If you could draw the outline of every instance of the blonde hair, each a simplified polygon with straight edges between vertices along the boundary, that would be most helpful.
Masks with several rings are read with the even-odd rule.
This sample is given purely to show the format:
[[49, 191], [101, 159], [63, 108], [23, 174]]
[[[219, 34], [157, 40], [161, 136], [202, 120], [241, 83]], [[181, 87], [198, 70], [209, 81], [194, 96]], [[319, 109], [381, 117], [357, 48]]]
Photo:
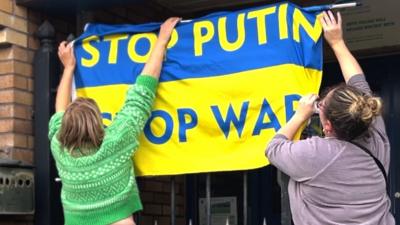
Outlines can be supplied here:
[[91, 99], [87, 98], [78, 98], [70, 104], [66, 110], [63, 117], [62, 122], [61, 128], [59, 133], [58, 138], [62, 146], [71, 153], [74, 150], [81, 150], [79, 151], [86, 150], [95, 149], [99, 148], [103, 140], [104, 134], [104, 130], [100, 111], [95, 101]]
[[337, 137], [346, 140], [351, 140], [361, 135], [366, 132], [375, 117], [381, 114], [382, 106], [381, 98], [365, 94], [356, 88], [350, 86], [342, 85], [330, 91], [332, 92], [327, 97], [324, 108], [324, 112], [328, 120], [331, 122]]

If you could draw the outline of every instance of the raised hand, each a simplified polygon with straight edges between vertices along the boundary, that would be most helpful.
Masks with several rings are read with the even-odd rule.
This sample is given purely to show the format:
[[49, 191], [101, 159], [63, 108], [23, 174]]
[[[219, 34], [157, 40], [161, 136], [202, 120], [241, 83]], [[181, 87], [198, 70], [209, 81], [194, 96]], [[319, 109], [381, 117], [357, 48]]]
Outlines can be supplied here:
[[346, 82], [347, 83], [352, 76], [359, 74], [363, 74], [362, 69], [357, 61], [351, 53], [347, 47], [343, 38], [342, 24], [342, 20], [341, 15], [338, 11], [337, 16], [337, 20], [331, 11], [327, 11], [329, 12], [324, 12], [320, 19], [324, 32], [325, 38], [331, 47], [336, 56], [341, 68], [343, 76]]
[[64, 41], [60, 43], [58, 50], [58, 55], [60, 60], [65, 68], [75, 68], [76, 62], [76, 60], [74, 54], [73, 47], [72, 43], [67, 44], [67, 43], [68, 42]]
[[322, 25], [324, 32], [324, 36], [328, 43], [329, 43], [331, 47], [333, 47], [338, 44], [344, 42], [343, 37], [342, 24], [342, 20], [340, 12], [337, 13], [337, 20], [334, 15], [331, 11], [327, 11], [329, 12], [323, 12], [322, 17], [320, 17], [320, 21]]
[[173, 30], [176, 25], [181, 19], [181, 18], [176, 17], [172, 17], [168, 19], [161, 25], [160, 30], [158, 37], [158, 41], [162, 42], [163, 44], [167, 44], [169, 41]]
[[160, 30], [157, 41], [153, 49], [149, 59], [146, 63], [141, 73], [142, 74], [149, 75], [154, 77], [157, 79], [159, 78], [162, 66], [163, 60], [167, 45], [169, 41], [172, 34], [173, 30], [176, 25], [181, 19], [177, 17], [172, 17], [168, 19], [161, 25]]
[[314, 106], [315, 102], [318, 98], [318, 96], [314, 94], [309, 94], [302, 97], [299, 102], [297, 110], [295, 115], [300, 117], [304, 121], [310, 118], [314, 112]]
[[56, 112], [65, 111], [67, 107], [71, 100], [71, 92], [73, 76], [76, 64], [76, 60], [74, 54], [73, 47], [72, 43], [68, 44], [64, 41], [60, 43], [58, 50], [58, 56], [64, 67], [63, 75], [62, 76], [59, 85], [56, 98], [56, 105], [55, 103]]

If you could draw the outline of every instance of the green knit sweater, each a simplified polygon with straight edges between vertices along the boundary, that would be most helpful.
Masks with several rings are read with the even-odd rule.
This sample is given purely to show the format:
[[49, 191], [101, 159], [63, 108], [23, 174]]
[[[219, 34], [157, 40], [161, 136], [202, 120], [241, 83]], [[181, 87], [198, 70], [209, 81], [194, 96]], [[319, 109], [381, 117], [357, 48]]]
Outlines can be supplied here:
[[51, 149], [62, 184], [61, 197], [66, 225], [106, 225], [128, 217], [136, 211], [142, 209], [135, 177], [133, 163], [130, 157], [138, 147], [138, 139], [151, 112], [153, 102], [157, 85], [157, 80], [150, 76], [141, 75], [136, 79], [136, 84], [128, 89], [124, 105], [110, 126], [105, 129], [105, 136], [99, 149], [92, 154], [79, 157], [73, 156], [63, 149], [58, 139], [58, 133], [64, 113], [60, 112], [54, 114], [49, 123], [49, 138], [51, 142]]

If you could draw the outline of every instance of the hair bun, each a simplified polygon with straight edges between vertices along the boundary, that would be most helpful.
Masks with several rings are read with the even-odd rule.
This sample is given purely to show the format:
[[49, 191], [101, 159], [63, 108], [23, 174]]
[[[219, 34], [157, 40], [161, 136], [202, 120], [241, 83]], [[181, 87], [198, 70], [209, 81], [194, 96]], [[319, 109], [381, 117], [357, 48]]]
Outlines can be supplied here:
[[361, 112], [361, 120], [367, 123], [370, 123], [374, 117], [380, 115], [382, 104], [379, 98], [370, 96], [365, 96], [364, 99], [364, 105]]
[[358, 118], [360, 119], [367, 124], [371, 123], [372, 119], [377, 116], [380, 115], [381, 111], [382, 105], [380, 98], [376, 97], [368, 96], [360, 96], [350, 105], [349, 109], [349, 113], [352, 115], [353, 118]]
[[367, 96], [366, 99], [367, 104], [369, 107], [373, 116], [377, 116], [381, 114], [382, 107], [382, 103], [380, 98], [379, 97], [375, 97]]

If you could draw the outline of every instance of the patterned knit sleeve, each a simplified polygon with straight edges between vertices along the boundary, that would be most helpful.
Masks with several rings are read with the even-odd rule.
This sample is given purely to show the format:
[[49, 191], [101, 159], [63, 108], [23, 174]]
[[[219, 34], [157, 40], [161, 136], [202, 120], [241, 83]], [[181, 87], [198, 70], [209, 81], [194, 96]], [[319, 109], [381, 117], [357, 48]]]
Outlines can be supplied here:
[[144, 127], [146, 122], [150, 116], [157, 86], [158, 80], [151, 76], [144, 75], [140, 75], [137, 79], [135, 84], [128, 89], [125, 102], [121, 110], [117, 114], [115, 118], [111, 124], [107, 129], [107, 134], [104, 141], [119, 140], [125, 140], [125, 143], [130, 143], [137, 139]]
[[62, 120], [64, 114], [65, 113], [61, 111], [54, 114], [51, 118], [49, 122], [49, 131], [48, 136], [49, 140], [53, 140], [52, 139], [56, 133], [57, 133], [61, 126]]

